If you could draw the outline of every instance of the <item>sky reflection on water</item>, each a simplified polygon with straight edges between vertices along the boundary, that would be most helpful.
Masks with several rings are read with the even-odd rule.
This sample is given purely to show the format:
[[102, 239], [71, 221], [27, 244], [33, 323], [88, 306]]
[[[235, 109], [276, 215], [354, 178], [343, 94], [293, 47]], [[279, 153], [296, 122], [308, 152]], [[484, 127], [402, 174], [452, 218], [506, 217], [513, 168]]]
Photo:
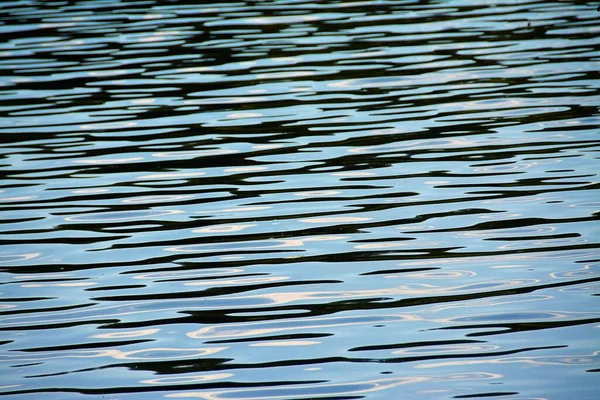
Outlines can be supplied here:
[[600, 318], [592, 300], [598, 295], [598, 88], [598, 12], [593, 1], [508, 1], [436, 0], [358, 1], [267, 1], [200, 4], [159, 0], [61, 1], [46, 2], [31, 0], [0, 3], [0, 170], [4, 178], [0, 186], [0, 288], [0, 395], [16, 399], [146, 398], [257, 399], [458, 399], [462, 398], [543, 399], [596, 399], [600, 394], [595, 376], [599, 370], [597, 330]]

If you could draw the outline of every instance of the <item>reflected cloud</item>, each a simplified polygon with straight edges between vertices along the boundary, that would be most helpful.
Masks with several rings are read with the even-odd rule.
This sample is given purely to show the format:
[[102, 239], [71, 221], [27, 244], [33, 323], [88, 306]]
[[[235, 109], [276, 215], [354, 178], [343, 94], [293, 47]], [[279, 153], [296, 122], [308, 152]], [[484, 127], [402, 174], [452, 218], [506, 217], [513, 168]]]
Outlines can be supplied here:
[[200, 348], [192, 349], [170, 348], [154, 348], [139, 350], [125, 352], [117, 350], [108, 350], [101, 352], [101, 356], [107, 356], [122, 360], [140, 360], [147, 361], [154, 360], [161, 361], [185, 359], [203, 357], [210, 355], [212, 355], [227, 349], [229, 347], [215, 347], [213, 348]]
[[532, 240], [526, 241], [524, 237], [520, 242], [506, 244], [496, 247], [500, 250], [523, 249], [534, 249], [540, 246], [553, 247], [565, 246], [588, 243], [590, 241], [580, 238], [550, 238], [546, 240]]
[[598, 272], [593, 270], [593, 264], [588, 264], [578, 268], [558, 272], [554, 272], [549, 275], [553, 278], [560, 279], [580, 278], [593, 277], [598, 276]]
[[339, 216], [341, 217], [322, 217], [302, 219], [298, 220], [299, 222], [312, 223], [349, 223], [356, 222], [369, 221], [373, 218], [365, 217], [345, 217]]
[[26, 288], [31, 288], [52, 287], [87, 287], [94, 286], [98, 284], [97, 282], [65, 282], [63, 283], [32, 283], [22, 284], [21, 287]]
[[142, 196], [125, 199], [121, 202], [126, 203], [138, 204], [159, 203], [164, 203], [182, 201], [187, 201], [196, 197], [192, 195], [154, 195], [152, 196]]
[[521, 303], [535, 301], [545, 301], [554, 299], [554, 296], [544, 295], [535, 295], [521, 294], [518, 296], [507, 296], [487, 298], [474, 300], [462, 301], [460, 302], [433, 306], [429, 309], [434, 313], [452, 309], [463, 308], [470, 309], [478, 307], [493, 307], [517, 303]]
[[452, 354], [464, 355], [465, 354], [477, 352], [487, 352], [499, 349], [501, 346], [484, 344], [462, 344], [460, 345], [428, 346], [421, 348], [413, 348], [397, 350], [393, 351], [392, 354], [412, 357], [419, 356], [417, 357], [434, 356]]
[[149, 280], [156, 281], [177, 279], [200, 278], [209, 278], [219, 276], [244, 273], [246, 270], [239, 268], [213, 268], [215, 269], [197, 270], [184, 270], [162, 271], [146, 273], [133, 276], [133, 279], [142, 280]]
[[[275, 305], [280, 305], [298, 302], [306, 302], [332, 300], [361, 299], [404, 296], [408, 295], [415, 296], [444, 296], [460, 294], [472, 294], [476, 292], [495, 290], [504, 290], [538, 282], [534, 280], [507, 280], [505, 281], [496, 281], [450, 286], [437, 286], [426, 284], [403, 285], [387, 288], [381, 288], [368, 290], [334, 291], [273, 292], [257, 295], [249, 295], [242, 297], [231, 297], [227, 300], [232, 305], [237, 301], [250, 304]], [[412, 320], [419, 320], [422, 318], [414, 314], [407, 314], [402, 317]], [[275, 281], [287, 279], [287, 277], [273, 277], [266, 280]], [[204, 282], [197, 285], [204, 286]]]
[[119, 331], [100, 334], [92, 335], [91, 334], [90, 338], [115, 339], [130, 338], [147, 336], [152, 335], [161, 331], [161, 329], [155, 328], [150, 328], [148, 329], [137, 330], [129, 331]]
[[330, 196], [337, 195], [342, 193], [342, 191], [332, 190], [323, 190], [319, 191], [315, 191], [299, 192], [293, 194], [296, 196], [313, 198], [314, 197], [325, 197]]
[[585, 202], [581, 203], [571, 204], [570, 207], [579, 208], [587, 208], [600, 209], [600, 202]]
[[376, 173], [372, 172], [356, 171], [349, 171], [347, 172], [339, 172], [330, 174], [333, 176], [348, 177], [361, 177], [376, 176]]
[[83, 214], [65, 218], [66, 221], [77, 222], [83, 222], [87, 223], [94, 222], [100, 222], [104, 223], [115, 222], [125, 222], [146, 219], [151, 219], [168, 215], [172, 215], [182, 213], [182, 211], [176, 210], [146, 210], [142, 211], [121, 211]]
[[420, 150], [463, 148], [467, 148], [477, 146], [483, 146], [491, 144], [499, 144], [498, 140], [470, 140], [466, 138], [454, 138], [450, 139], [436, 139], [407, 141], [395, 144], [391, 144], [363, 147], [355, 147], [348, 150], [349, 153], [369, 154], [373, 153], [382, 154], [393, 152], [393, 153]]
[[184, 306], [189, 309], [202, 310], [248, 307], [255, 307], [270, 304], [270, 300], [259, 296], [247, 297], [230, 297], [223, 299], [209, 297], [199, 303], [194, 299], [185, 299], [127, 302], [118, 303], [114, 305], [102, 306], [94, 305], [87, 307], [53, 313], [37, 314], [8, 315], [1, 320], [5, 327], [39, 327], [43, 325], [54, 326], [58, 324], [70, 324], [74, 323], [78, 325], [87, 322], [101, 324], [109, 320], [123, 322], [129, 317], [133, 320], [139, 321], [142, 314], [152, 314], [153, 316], [169, 314], [177, 316]]
[[598, 283], [593, 283], [589, 284], [585, 284], [559, 289], [559, 292], [564, 293], [588, 293], [592, 295], [592, 296], [596, 296], [600, 290], [600, 284]]
[[13, 385], [2, 385], [0, 386], [0, 390], [7, 389], [14, 389], [19, 388], [25, 386], [21, 384], [15, 384]]
[[240, 207], [222, 209], [214, 210], [209, 210], [197, 211], [193, 213], [196, 214], [209, 215], [213, 217], [220, 217], [224, 214], [235, 213], [243, 213], [255, 211], [262, 211], [272, 209], [272, 206], [238, 206]]
[[352, 326], [366, 324], [373, 324], [388, 323], [404, 321], [417, 321], [421, 318], [416, 315], [404, 314], [406, 315], [393, 315], [342, 317], [318, 318], [291, 319], [281, 322], [242, 323], [226, 325], [218, 325], [206, 327], [192, 332], [188, 332], [187, 336], [193, 339], [212, 339], [242, 337], [250, 337], [294, 330], [336, 327], [343, 326]]
[[212, 391], [182, 392], [164, 395], [168, 398], [201, 398], [207, 400], [223, 400], [228, 399], [251, 400], [284, 399], [289, 399], [291, 394], [295, 399], [306, 398], [313, 398], [316, 396], [331, 396], [344, 397], [352, 395], [357, 395], [390, 389], [397, 386], [412, 383], [418, 383], [427, 381], [428, 379], [424, 377], [407, 377], [405, 378], [384, 379], [367, 381], [362, 381], [339, 384], [321, 384], [274, 387], [266, 387], [259, 389], [226, 390]]
[[247, 277], [235, 278], [223, 280], [224, 279], [214, 280], [209, 280], [198, 282], [192, 282], [184, 283], [184, 286], [203, 286], [216, 287], [220, 286], [241, 285], [251, 285], [264, 284], [276, 282], [280, 282], [285, 281], [290, 279], [290, 277], [284, 276], [276, 276], [270, 277], [264, 276], [266, 277]]
[[256, 145], [252, 146], [252, 149], [257, 150], [263, 150], [276, 149], [285, 147], [285, 145], [283, 144], [266, 144], [262, 145]]
[[434, 271], [411, 272], [402, 274], [401, 275], [402, 278], [415, 279], [459, 279], [473, 277], [477, 275], [475, 272], [466, 270], [436, 270]]
[[233, 173], [255, 172], [268, 170], [269, 168], [265, 166], [248, 166], [244, 167], [236, 167], [228, 168], [224, 169], [224, 172]]
[[503, 375], [481, 372], [459, 374], [426, 376], [408, 376], [404, 377], [339, 383], [319, 383], [307, 385], [288, 385], [276, 387], [271, 387], [221, 390], [213, 391], [209, 390], [171, 393], [164, 396], [168, 398], [199, 398], [207, 400], [223, 400], [228, 399], [251, 400], [276, 399], [287, 399], [291, 396], [295, 399], [306, 399], [324, 396], [328, 397], [335, 396], [336, 398], [361, 396], [367, 394], [391, 389], [403, 385], [423, 384], [445, 382], [499, 379]]
[[159, 158], [174, 158], [179, 159], [192, 158], [213, 156], [230, 154], [234, 154], [240, 152], [236, 150], [218, 149], [206, 149], [204, 150], [178, 151], [166, 152], [153, 153], [152, 156]]
[[541, 367], [546, 365], [571, 366], [598, 365], [599, 360], [598, 353], [596, 352], [590, 355], [564, 357], [560, 356], [520, 357], [509, 357], [492, 359], [478, 360], [468, 360], [452, 361], [416, 364], [415, 368], [423, 369], [428, 368], [464, 367], [465, 366], [493, 364], [524, 364], [529, 367]]
[[19, 262], [31, 260], [37, 258], [41, 256], [41, 253], [29, 253], [25, 254], [21, 254], [5, 255], [0, 255], [0, 264], [9, 263], [17, 263]]
[[106, 193], [110, 192], [110, 189], [106, 188], [92, 188], [88, 189], [81, 189], [73, 190], [72, 193], [77, 194], [89, 194]]
[[557, 231], [557, 227], [549, 226], [534, 226], [532, 227], [519, 227], [507, 229], [480, 230], [476, 231], [460, 232], [455, 234], [456, 237], [477, 238], [489, 239], [490, 238], [497, 238], [510, 237], [508, 238], [534, 236], [537, 238], [541, 235], [550, 234]]
[[582, 320], [600, 318], [600, 312], [583, 312], [561, 311], [516, 311], [512, 312], [500, 312], [466, 316], [449, 318], [442, 321], [454, 325], [464, 323], [483, 322], [490, 323], [505, 323], [510, 322], [512, 323], [525, 321], [529, 323], [568, 320]]
[[330, 241], [342, 240], [347, 237], [335, 236], [316, 236], [312, 237], [292, 239], [285, 239], [258, 241], [253, 241], [229, 243], [214, 243], [165, 248], [166, 251], [179, 252], [207, 252], [230, 251], [247, 251], [264, 250], [297, 247], [296, 251], [301, 251], [307, 242]]
[[97, 123], [81, 125], [79, 128], [82, 130], [95, 130], [118, 129], [131, 128], [139, 125], [135, 122], [131, 121], [118, 121], [120, 122], [115, 122]]
[[152, 385], [181, 385], [199, 383], [215, 381], [229, 378], [235, 375], [231, 373], [220, 373], [218, 374], [190, 375], [179, 376], [175, 377], [169, 377], [143, 380], [139, 382]]
[[290, 340], [288, 341], [275, 341], [259, 343], [255, 343], [248, 345], [251, 347], [281, 347], [302, 346], [310, 346], [320, 344], [323, 342], [314, 341]]
[[139, 177], [139, 179], [174, 179], [191, 178], [198, 177], [206, 175], [206, 172], [196, 171], [198, 172], [179, 172], [165, 173], [146, 175]]
[[144, 160], [144, 157], [130, 157], [128, 158], [110, 158], [98, 159], [76, 160], [73, 162], [83, 164], [100, 165], [112, 165], [125, 164], [132, 163]]
[[187, 359], [193, 359], [212, 355], [228, 349], [228, 347], [208, 347], [206, 348], [194, 348], [190, 349], [178, 348], [152, 348], [130, 351], [121, 351], [116, 349], [98, 350], [79, 350], [55, 352], [53, 351], [37, 352], [28, 356], [0, 354], [0, 361], [15, 362], [40, 362], [44, 360], [70, 359], [111, 358], [118, 360], [153, 361], [165, 361]]
[[18, 279], [19, 281], [32, 280], [44, 280], [65, 279], [69, 279], [76, 278], [76, 275], [72, 273], [52, 273], [47, 273], [31, 274], [14, 276], [13, 279]]
[[228, 233], [237, 232], [251, 227], [258, 226], [255, 224], [242, 224], [238, 225], [218, 225], [206, 227], [201, 228], [193, 230], [192, 232], [197, 233]]
[[264, 115], [261, 113], [234, 113], [226, 115], [226, 118], [230, 119], [234, 119], [253, 118], [261, 117]]
[[[476, 265], [480, 265], [486, 263], [492, 264], [497, 263], [504, 263], [508, 261], [521, 261], [540, 262], [546, 260], [567, 260], [592, 258], [596, 257], [594, 251], [585, 249], [581, 250], [566, 250], [558, 252], [554, 251], [545, 251], [541, 250], [537, 252], [533, 253], [498, 254], [484, 255], [479, 255], [475, 257], [468, 256], [452, 258], [437, 258], [405, 261], [396, 265], [405, 267], [436, 266], [458, 264], [464, 265], [472, 263]], [[503, 268], [511, 265], [501, 264]], [[523, 263], [517, 266], [523, 266]]]
[[[195, 100], [189, 100], [184, 102], [184, 104], [199, 105], [208, 105], [231, 104], [245, 104], [252, 103], [265, 102], [271, 100], [267, 97], [254, 96], [252, 97], [245, 97], [239, 96], [237, 97], [218, 97]], [[239, 117], [240, 113], [230, 114], [229, 115], [230, 118], [243, 118], [255, 116], [256, 117], [262, 116], [262, 114], [254, 114], [250, 113], [240, 114], [245, 116]]]
[[381, 250], [397, 248], [402, 247], [407, 247], [408, 243], [395, 241], [393, 242], [379, 242], [363, 244], [352, 246], [356, 249], [365, 250]]
[[392, 294], [413, 295], [444, 295], [460, 293], [473, 293], [474, 291], [487, 290], [504, 290], [510, 288], [520, 287], [525, 285], [529, 285], [540, 282], [539, 280], [531, 279], [523, 279], [521, 280], [501, 280], [475, 283], [452, 286], [436, 286], [429, 284], [419, 284], [403, 285], [390, 289], [379, 291], [379, 293], [388, 295]]
[[0, 197], [0, 202], [22, 202], [32, 200], [39, 198], [39, 196], [19, 196], [17, 197]]

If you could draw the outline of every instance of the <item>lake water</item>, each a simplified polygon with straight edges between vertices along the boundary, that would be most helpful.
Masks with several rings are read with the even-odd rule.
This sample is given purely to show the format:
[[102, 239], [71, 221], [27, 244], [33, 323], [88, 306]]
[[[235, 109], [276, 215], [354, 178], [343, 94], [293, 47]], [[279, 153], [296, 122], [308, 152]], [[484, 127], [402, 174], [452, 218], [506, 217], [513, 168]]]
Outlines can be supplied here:
[[597, 2], [544, 0], [320, 1], [293, 0], [228, 2], [150, 0], [130, 1], [21, 1], [0, 3], [0, 174], [0, 293], [0, 395], [12, 399], [204, 399], [208, 400], [439, 399], [495, 398], [512, 400], [600, 398], [599, 230], [600, 22]]

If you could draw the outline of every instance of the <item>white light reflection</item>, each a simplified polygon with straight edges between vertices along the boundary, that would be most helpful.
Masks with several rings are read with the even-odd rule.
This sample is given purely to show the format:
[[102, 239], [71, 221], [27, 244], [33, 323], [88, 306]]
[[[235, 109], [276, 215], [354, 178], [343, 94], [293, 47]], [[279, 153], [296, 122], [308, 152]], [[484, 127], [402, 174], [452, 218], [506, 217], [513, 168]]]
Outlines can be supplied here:
[[223, 373], [219, 374], [192, 375], [189, 376], [173, 377], [160, 378], [144, 380], [140, 381], [140, 383], [155, 385], [168, 385], [189, 384], [212, 381], [220, 380], [232, 377], [235, 374], [227, 373]]
[[421, 384], [442, 382], [463, 381], [471, 382], [477, 380], [501, 379], [503, 375], [481, 372], [459, 374], [424, 376], [409, 376], [394, 378], [350, 382], [337, 384], [327, 383], [322, 383], [306, 385], [289, 385], [274, 387], [235, 389], [213, 391], [209, 390], [171, 393], [164, 396], [170, 398], [199, 398], [207, 400], [219, 400], [232, 399], [247, 400], [288, 399], [292, 397], [296, 399], [307, 399], [324, 396], [329, 398], [333, 395], [337, 398], [367, 394], [386, 390], [403, 385]]

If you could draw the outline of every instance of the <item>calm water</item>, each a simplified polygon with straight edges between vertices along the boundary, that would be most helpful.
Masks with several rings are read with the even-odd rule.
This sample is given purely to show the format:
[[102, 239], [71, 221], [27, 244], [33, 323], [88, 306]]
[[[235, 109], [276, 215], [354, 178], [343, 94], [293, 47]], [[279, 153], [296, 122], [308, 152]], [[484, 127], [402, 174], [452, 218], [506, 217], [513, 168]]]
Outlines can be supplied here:
[[0, 130], [1, 212], [0, 395], [13, 399], [325, 399], [597, 399], [600, 395], [599, 226], [600, 15], [597, 2], [544, 0], [320, 1], [289, 0], [210, 3], [206, 1], [20, 1], [0, 3]]

